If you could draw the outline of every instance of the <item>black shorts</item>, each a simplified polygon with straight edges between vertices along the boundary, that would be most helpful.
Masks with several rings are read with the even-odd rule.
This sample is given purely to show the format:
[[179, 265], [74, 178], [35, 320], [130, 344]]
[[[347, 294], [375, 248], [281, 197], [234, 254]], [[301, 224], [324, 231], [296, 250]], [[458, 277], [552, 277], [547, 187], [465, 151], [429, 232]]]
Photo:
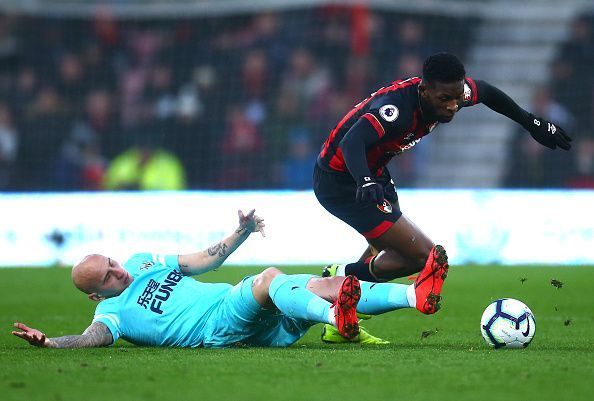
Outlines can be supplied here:
[[316, 164], [313, 175], [313, 186], [315, 195], [322, 206], [332, 214], [342, 220], [368, 239], [377, 238], [383, 234], [399, 219], [402, 214], [399, 207], [397, 194], [393, 183], [387, 171], [380, 177], [375, 177], [378, 183], [383, 186], [385, 199], [381, 205], [368, 202], [356, 202], [357, 185], [349, 173], [329, 172], [322, 169]]

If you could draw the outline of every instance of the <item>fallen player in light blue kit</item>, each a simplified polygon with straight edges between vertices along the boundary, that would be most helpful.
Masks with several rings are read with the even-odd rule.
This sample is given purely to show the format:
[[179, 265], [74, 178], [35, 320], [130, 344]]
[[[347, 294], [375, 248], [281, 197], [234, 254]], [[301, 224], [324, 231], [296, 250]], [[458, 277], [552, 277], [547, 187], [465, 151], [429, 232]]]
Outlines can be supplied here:
[[188, 276], [200, 274], [217, 268], [254, 232], [264, 233], [264, 221], [251, 210], [247, 215], [239, 211], [239, 226], [232, 234], [206, 250], [190, 254], [161, 256], [148, 253], [136, 254], [123, 265], [111, 258], [97, 254], [89, 255], [72, 268], [72, 278], [76, 287], [89, 295], [90, 300], [99, 301], [92, 323], [83, 334], [49, 338], [43, 333], [22, 323], [15, 323], [13, 334], [36, 346], [54, 348], [98, 347], [111, 345], [120, 337], [134, 344], [142, 345], [184, 347], [228, 347], [236, 345], [284, 347], [295, 343], [316, 323], [326, 323], [335, 326], [342, 336], [352, 339], [359, 335], [357, 312], [375, 315], [398, 309], [422, 305], [435, 291], [434, 285], [446, 271], [440, 268], [423, 270], [413, 285], [361, 282], [354, 276], [324, 278], [308, 274], [287, 275], [273, 266], [254, 276], [247, 277], [234, 286], [226, 283], [203, 283]]

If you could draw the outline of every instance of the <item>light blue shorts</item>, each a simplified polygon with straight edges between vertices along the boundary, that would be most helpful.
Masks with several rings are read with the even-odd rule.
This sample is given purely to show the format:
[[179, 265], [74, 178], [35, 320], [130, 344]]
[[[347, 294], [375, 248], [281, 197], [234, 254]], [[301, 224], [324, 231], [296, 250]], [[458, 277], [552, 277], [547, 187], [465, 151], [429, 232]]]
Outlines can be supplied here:
[[[226, 347], [246, 345], [251, 346], [261, 346], [284, 347], [289, 346], [299, 340], [315, 322], [291, 318], [284, 315], [277, 309], [263, 309], [255, 299], [252, 292], [252, 284], [256, 276], [249, 276], [233, 287], [229, 291], [222, 299], [210, 316], [206, 325], [203, 346], [208, 347]], [[315, 276], [308, 274], [290, 275], [292, 281], [301, 287], [305, 288], [308, 281]]]

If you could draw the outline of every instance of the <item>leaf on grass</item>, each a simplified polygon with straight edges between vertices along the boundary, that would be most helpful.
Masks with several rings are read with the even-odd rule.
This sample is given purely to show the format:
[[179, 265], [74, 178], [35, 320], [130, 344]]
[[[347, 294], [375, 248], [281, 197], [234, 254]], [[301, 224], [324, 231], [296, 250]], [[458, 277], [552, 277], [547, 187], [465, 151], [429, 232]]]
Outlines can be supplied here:
[[523, 283], [528, 279], [526, 278], [522, 277], [524, 278], [520, 278], [521, 284], [525, 284]]
[[564, 325], [567, 326], [569, 326], [570, 325], [572, 321], [571, 319], [568, 319], [564, 321]]
[[435, 330], [431, 330], [423, 331], [421, 334], [421, 339], [423, 339], [429, 336], [437, 333], [438, 331], [437, 327]]
[[558, 280], [554, 279], [551, 279], [551, 285], [552, 285], [558, 289], [562, 288], [563, 284], [563, 283]]
[[558, 311], [558, 307], [556, 306], [554, 306], [554, 309], [557, 313]]

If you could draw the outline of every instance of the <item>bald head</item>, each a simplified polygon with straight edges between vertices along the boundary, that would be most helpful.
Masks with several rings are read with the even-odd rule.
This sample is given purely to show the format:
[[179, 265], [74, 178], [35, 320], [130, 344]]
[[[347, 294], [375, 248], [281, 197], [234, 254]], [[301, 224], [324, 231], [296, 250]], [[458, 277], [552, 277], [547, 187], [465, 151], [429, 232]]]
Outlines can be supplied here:
[[107, 257], [97, 254], [92, 254], [86, 256], [77, 264], [72, 268], [72, 279], [75, 286], [80, 290], [88, 294], [97, 291], [98, 284], [102, 281], [101, 280], [102, 265], [108, 265]]
[[72, 270], [72, 279], [75, 286], [80, 290], [88, 294], [90, 299], [99, 300], [119, 295], [131, 284], [134, 279], [117, 261], [105, 256], [97, 254], [86, 255]]

